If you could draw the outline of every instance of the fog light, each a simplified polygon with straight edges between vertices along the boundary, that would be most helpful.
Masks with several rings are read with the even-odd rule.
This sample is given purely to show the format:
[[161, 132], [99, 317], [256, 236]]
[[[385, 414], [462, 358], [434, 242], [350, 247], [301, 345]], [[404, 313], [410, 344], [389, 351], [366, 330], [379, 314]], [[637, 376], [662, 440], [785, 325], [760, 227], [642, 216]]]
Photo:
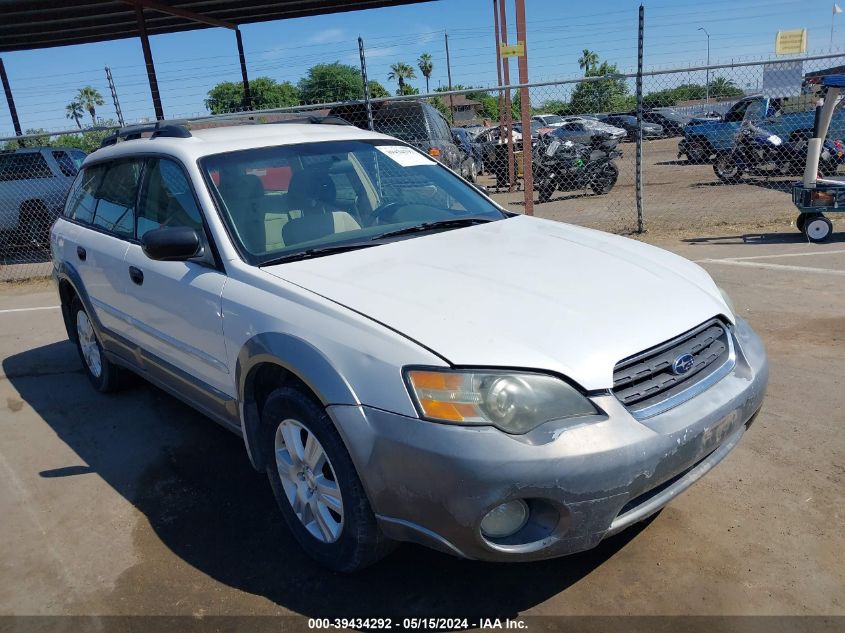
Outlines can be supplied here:
[[482, 519], [480, 527], [483, 534], [491, 538], [504, 538], [512, 535], [519, 531], [527, 522], [529, 513], [527, 504], [521, 500], [510, 500], [494, 508]]

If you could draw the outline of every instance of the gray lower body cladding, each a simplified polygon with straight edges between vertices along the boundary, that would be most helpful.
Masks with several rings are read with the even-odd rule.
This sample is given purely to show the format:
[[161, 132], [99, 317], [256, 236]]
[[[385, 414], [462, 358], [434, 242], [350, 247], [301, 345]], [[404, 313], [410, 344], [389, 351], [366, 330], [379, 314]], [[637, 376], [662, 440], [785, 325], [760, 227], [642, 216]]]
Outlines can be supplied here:
[[[768, 378], [768, 364], [762, 342], [741, 319], [733, 330], [737, 351], [736, 364], [731, 373], [702, 393], [661, 414], [639, 422], [610, 394], [593, 399], [607, 415], [606, 419], [526, 436], [511, 436], [489, 427], [461, 427], [433, 423], [363, 406], [334, 406], [328, 408], [344, 439], [385, 534], [397, 539], [417, 542], [470, 559], [506, 561], [542, 559], [569, 554], [595, 547], [602, 539], [650, 516], [704, 475], [735, 447], [762, 403]], [[514, 536], [503, 540], [488, 540], [480, 531], [481, 520], [489, 510], [509, 499], [525, 499], [530, 510], [529, 524]]]

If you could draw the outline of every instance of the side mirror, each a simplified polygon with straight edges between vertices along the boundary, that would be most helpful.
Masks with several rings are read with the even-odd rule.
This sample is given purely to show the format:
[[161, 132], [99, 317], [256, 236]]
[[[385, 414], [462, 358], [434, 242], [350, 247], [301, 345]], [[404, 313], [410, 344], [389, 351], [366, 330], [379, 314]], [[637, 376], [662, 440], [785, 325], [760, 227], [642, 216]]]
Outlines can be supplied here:
[[202, 250], [200, 236], [195, 229], [188, 227], [163, 227], [146, 232], [141, 240], [142, 249], [146, 256], [153, 260], [164, 261], [184, 261], [201, 254]]

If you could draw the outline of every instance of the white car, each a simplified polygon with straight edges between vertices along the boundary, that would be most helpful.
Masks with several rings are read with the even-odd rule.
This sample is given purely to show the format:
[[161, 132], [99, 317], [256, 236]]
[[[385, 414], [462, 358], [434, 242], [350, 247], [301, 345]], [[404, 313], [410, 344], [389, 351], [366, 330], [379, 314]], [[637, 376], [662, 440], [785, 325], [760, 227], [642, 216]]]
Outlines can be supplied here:
[[712, 468], [737, 444], [761, 405], [769, 373], [764, 346], [703, 269], [680, 257], [643, 243], [587, 229], [508, 213], [472, 185], [415, 148], [384, 135], [342, 125], [287, 123], [190, 131], [176, 124], [125, 130], [87, 158], [50, 237], [64, 322], [93, 386], [103, 393], [118, 387], [120, 371], [132, 370], [241, 436], [253, 466], [267, 476], [285, 520], [301, 547], [322, 564], [345, 572], [362, 568], [387, 553], [397, 541], [413, 541], [460, 557], [496, 561], [537, 560], [580, 551], [653, 514]]

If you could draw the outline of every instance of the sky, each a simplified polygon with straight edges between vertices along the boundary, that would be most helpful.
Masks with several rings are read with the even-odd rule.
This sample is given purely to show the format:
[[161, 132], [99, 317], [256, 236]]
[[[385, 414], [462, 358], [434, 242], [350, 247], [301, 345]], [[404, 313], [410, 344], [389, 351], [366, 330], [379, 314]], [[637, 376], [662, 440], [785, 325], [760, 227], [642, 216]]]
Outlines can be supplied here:
[[[246, 25], [241, 27], [250, 77], [268, 76], [279, 81], [297, 82], [312, 64], [337, 61], [358, 66], [357, 36], [364, 38], [369, 76], [394, 92], [396, 85], [387, 79], [390, 64], [402, 61], [415, 66], [420, 53], [431, 53], [434, 65], [430, 88], [448, 85], [443, 33], [449, 32], [452, 82], [469, 86], [496, 85], [492, 0], [438, 0], [418, 4]], [[665, 69], [704, 64], [708, 52], [704, 26], [710, 34], [711, 64], [774, 58], [774, 36], [778, 30], [808, 28], [808, 54], [829, 52], [833, 2], [826, 0], [646, 0], [645, 5], [645, 69]], [[103, 67], [110, 66], [126, 122], [152, 116], [152, 105], [138, 38], [91, 44], [2, 54], [23, 127], [56, 131], [75, 127], [63, 111], [80, 86], [93, 85], [107, 99], [97, 116], [115, 118]], [[576, 62], [583, 48], [589, 48], [627, 73], [636, 69], [638, 1], [624, 0], [525, 0], [530, 81], [569, 79], [583, 75]], [[226, 29], [213, 28], [151, 37], [151, 45], [166, 117], [171, 118], [206, 114], [202, 99], [218, 81], [241, 81], [234, 34]], [[845, 14], [837, 15], [832, 51], [845, 52]], [[14, 134], [9, 113], [4, 102], [0, 107], [0, 137]], [[507, 0], [509, 41], [516, 41], [512, 0]], [[758, 80], [750, 70], [735, 78], [744, 88]], [[546, 90], [548, 98], [565, 98], [568, 89]], [[424, 89], [424, 80], [420, 72], [411, 85]], [[683, 81], [675, 76], [660, 78], [668, 84]], [[511, 78], [517, 78], [516, 60], [511, 62]], [[657, 80], [650, 80], [651, 89], [660, 87]]]

